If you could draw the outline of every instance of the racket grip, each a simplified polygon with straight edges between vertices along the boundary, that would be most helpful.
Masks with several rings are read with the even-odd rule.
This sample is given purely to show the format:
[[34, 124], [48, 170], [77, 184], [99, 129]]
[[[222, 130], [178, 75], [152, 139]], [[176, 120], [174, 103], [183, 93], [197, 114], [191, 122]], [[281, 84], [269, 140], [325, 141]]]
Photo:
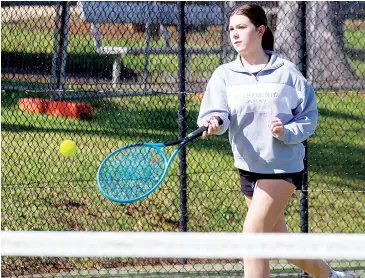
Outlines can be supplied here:
[[[189, 141], [192, 140], [196, 139], [196, 138], [201, 136], [205, 130], [206, 131], [209, 128], [205, 126], [202, 126], [200, 127], [189, 134], [187, 137]], [[222, 125], [223, 124], [223, 120], [219, 117], [217, 116], [218, 121], [219, 125]]]

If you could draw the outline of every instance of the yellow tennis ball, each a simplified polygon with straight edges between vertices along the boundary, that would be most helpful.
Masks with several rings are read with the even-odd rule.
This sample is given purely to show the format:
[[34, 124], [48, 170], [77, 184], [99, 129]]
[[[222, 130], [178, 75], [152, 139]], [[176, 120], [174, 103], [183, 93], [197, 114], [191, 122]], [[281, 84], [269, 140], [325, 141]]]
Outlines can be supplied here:
[[60, 145], [59, 150], [62, 155], [66, 157], [68, 157], [73, 156], [76, 152], [77, 149], [76, 146], [75, 142], [71, 140], [64, 140]]

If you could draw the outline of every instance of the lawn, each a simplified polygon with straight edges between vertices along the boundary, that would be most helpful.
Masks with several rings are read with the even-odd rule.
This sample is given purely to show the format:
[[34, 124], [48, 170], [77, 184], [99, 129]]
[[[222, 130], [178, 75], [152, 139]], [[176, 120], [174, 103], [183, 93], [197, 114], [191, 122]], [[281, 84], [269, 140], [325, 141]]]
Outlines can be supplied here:
[[[48, 54], [50, 62], [53, 44], [53, 31], [39, 23], [31, 28], [26, 24], [19, 26], [14, 26], [10, 24], [3, 24], [1, 30], [3, 39], [2, 42], [2, 51], [6, 53], [9, 52], [28, 53], [30, 55], [36, 53]], [[70, 60], [74, 67], [78, 64], [88, 63], [92, 66], [103, 64], [106, 70], [111, 70], [111, 57], [96, 55], [96, 51], [90, 34], [82, 34], [74, 33], [69, 35], [68, 48], [68, 52]], [[148, 60], [149, 73], [153, 78], [154, 82], [161, 83], [165, 74], [172, 74], [177, 75], [177, 69], [178, 61], [177, 55], [171, 54], [150, 54]], [[199, 76], [205, 76], [207, 71], [211, 72], [221, 63], [219, 55], [203, 55], [193, 54], [188, 57], [189, 71], [192, 75]], [[217, 48], [221, 47], [220, 28], [212, 28], [205, 32], [187, 35], [187, 47], [200, 48]], [[111, 46], [121, 46], [135, 48], [141, 48], [146, 44], [143, 35], [131, 35], [131, 33], [125, 33], [103, 38], [103, 44]], [[360, 28], [350, 28], [345, 26], [343, 41], [345, 49], [361, 50], [365, 50], [365, 31]], [[125, 55], [121, 57], [123, 66], [141, 73], [144, 69], [145, 55], [141, 54], [134, 55]], [[361, 59], [349, 58], [350, 66], [357, 76], [361, 77], [365, 77], [365, 63]], [[164, 44], [162, 38], [151, 40], [150, 48], [161, 48]], [[172, 33], [171, 45], [177, 47], [176, 33]], [[111, 26], [111, 34], [118, 32], [118, 29]], [[90, 55], [84, 58], [84, 54]]]
[[[97, 190], [95, 182], [95, 172], [102, 159], [112, 150], [127, 143], [139, 141], [167, 141], [177, 137], [176, 109], [178, 100], [176, 96], [134, 97], [90, 101], [95, 109], [94, 120], [82, 121], [37, 114], [24, 114], [15, 106], [19, 93], [2, 93], [2, 186], [3, 201], [2, 206], [3, 228], [12, 230], [25, 229], [58, 230], [62, 229], [99, 230], [178, 230], [179, 212], [178, 168], [175, 160], [166, 180], [152, 196], [136, 204], [124, 206], [111, 203], [103, 198]], [[364, 230], [364, 195], [360, 191], [365, 191], [364, 151], [365, 101], [359, 94], [349, 93], [344, 97], [331, 94], [318, 93], [320, 120], [316, 134], [309, 141], [308, 154], [311, 218], [310, 228], [316, 231], [330, 231], [359, 232]], [[190, 144], [187, 149], [188, 169], [189, 230], [200, 231], [240, 231], [245, 209], [243, 199], [239, 192], [237, 174], [234, 169], [226, 134]], [[70, 158], [63, 158], [58, 151], [59, 142], [67, 138], [75, 140], [78, 146], [77, 156]], [[187, 119], [189, 130], [194, 129], [199, 101], [193, 94], [187, 97]], [[292, 229], [298, 231], [298, 201], [296, 197], [286, 213]], [[347, 226], [350, 222], [358, 225]]]
[[[149, 97], [131, 97], [83, 100], [91, 103], [95, 110], [94, 117], [90, 122], [37, 114], [25, 114], [16, 107], [19, 97], [48, 97], [41, 94], [3, 91], [1, 96], [2, 158], [1, 179], [2, 187], [1, 222], [3, 230], [81, 230], [126, 231], [179, 231], [179, 180], [177, 159], [173, 164], [166, 179], [159, 189], [146, 199], [131, 205], [121, 205], [110, 202], [99, 193], [94, 179], [98, 165], [109, 152], [125, 144], [138, 141], [164, 141], [176, 139], [178, 132], [177, 114], [178, 96], [168, 95]], [[308, 140], [309, 192], [309, 230], [315, 232], [350, 232], [363, 233], [365, 229], [365, 140], [365, 100], [359, 92], [340, 92], [318, 91], [317, 96], [320, 118], [316, 134]], [[238, 175], [234, 167], [228, 140], [227, 134], [193, 142], [187, 147], [188, 219], [188, 231], [215, 231], [236, 232], [241, 231], [246, 209], [239, 187]], [[40, 53], [51, 59], [53, 41], [53, 31], [22, 26], [18, 27], [2, 24], [2, 52], [24, 52], [38, 63]], [[77, 67], [80, 63], [112, 67], [109, 60], [96, 54], [90, 35], [72, 34], [69, 41], [69, 65]], [[154, 77], [152, 82], [167, 82], [165, 73], [177, 75], [177, 56], [157, 54], [149, 57], [149, 71]], [[190, 73], [194, 77], [207, 76], [221, 63], [217, 55], [191, 55], [188, 60]], [[125, 259], [102, 262], [95, 260], [71, 260], [72, 268], [111, 268], [142, 263]], [[365, 30], [350, 28], [344, 32], [345, 49], [365, 50]], [[286, 209], [286, 217], [290, 231], [300, 232], [299, 205], [299, 192], [297, 192]], [[195, 122], [200, 101], [195, 95], [191, 94], [187, 96], [187, 122], [189, 131], [195, 128]], [[19, 261], [8, 261], [5, 257], [2, 262], [17, 269], [27, 269], [30, 274], [38, 266], [56, 264], [54, 260], [30, 260], [28, 266]], [[58, 152], [59, 144], [65, 139], [73, 139], [78, 145], [77, 156], [65, 159]], [[144, 55], [129, 55], [122, 58], [124, 66], [139, 71], [143, 71]], [[201, 41], [192, 41], [193, 36], [188, 37], [189, 46], [205, 46], [210, 37], [219, 42], [217, 33], [204, 32]], [[354, 58], [350, 63], [358, 76], [365, 76], [365, 62]], [[134, 46], [143, 46], [143, 41], [139, 39], [123, 40], [119, 38], [107, 42], [113, 45], [124, 43]], [[13, 84], [23, 82], [12, 76], [1, 81]], [[163, 46], [162, 40], [152, 42], [153, 47]], [[67, 268], [69, 262], [57, 259]], [[93, 60], [76, 59], [82, 55]], [[134, 87], [127, 84], [130, 92]], [[85, 91], [89, 85], [82, 85]]]
[[[176, 96], [136, 97], [116, 98], [90, 101], [95, 109], [94, 118], [90, 121], [82, 121], [36, 114], [25, 114], [16, 108], [17, 98], [36, 95], [5, 92], [2, 96], [2, 205], [2, 230], [74, 230], [133, 231], [179, 231], [179, 190], [177, 160], [173, 165], [164, 183], [149, 197], [134, 204], [120, 205], [110, 202], [99, 193], [95, 181], [95, 172], [103, 157], [114, 149], [127, 143], [138, 141], [162, 141], [174, 139], [177, 135], [176, 109], [178, 100]], [[316, 134], [308, 140], [309, 189], [309, 230], [316, 232], [363, 232], [365, 228], [365, 194], [364, 154], [365, 122], [365, 102], [361, 95], [352, 92], [339, 96], [334, 94], [319, 92], [317, 96], [320, 115], [319, 125]], [[238, 175], [234, 169], [226, 134], [193, 142], [187, 147], [188, 217], [188, 231], [213, 231], [240, 232], [246, 209], [243, 198], [239, 191]], [[77, 259], [57, 262], [79, 268], [112, 268], [128, 265], [138, 265], [147, 263], [125, 259], [101, 261], [97, 260]], [[285, 213], [291, 231], [299, 232], [299, 192], [291, 201]], [[27, 267], [20, 261], [3, 258], [3, 264], [32, 273], [35, 266], [43, 265], [51, 267], [53, 260], [28, 259]], [[61, 156], [58, 151], [59, 143], [66, 138], [74, 139], [78, 146], [77, 156], [68, 159]], [[187, 95], [187, 120], [189, 131], [194, 128], [199, 102], [195, 95]], [[275, 268], [285, 267], [278, 264]]]

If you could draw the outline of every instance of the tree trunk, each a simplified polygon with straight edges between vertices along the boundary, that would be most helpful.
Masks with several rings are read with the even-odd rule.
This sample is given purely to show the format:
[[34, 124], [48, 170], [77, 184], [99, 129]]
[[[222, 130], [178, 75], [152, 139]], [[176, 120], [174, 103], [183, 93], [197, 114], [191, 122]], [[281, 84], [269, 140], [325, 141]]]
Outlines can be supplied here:
[[324, 83], [330, 82], [343, 83], [343, 81], [354, 80], [354, 75], [350, 69], [343, 47], [343, 34], [342, 30], [343, 20], [339, 15], [339, 12], [342, 6], [337, 2], [331, 2], [309, 1], [307, 4], [307, 30], [308, 56], [309, 60], [307, 76], [311, 80], [316, 80], [317, 82]]
[[[311, 82], [320, 85], [339, 85], [343, 84], [347, 81], [355, 79], [355, 77], [349, 66], [346, 56], [344, 52], [342, 39], [343, 35], [342, 31], [343, 19], [340, 12], [341, 6], [339, 2], [317, 1], [308, 1], [306, 4], [306, 25], [307, 47], [307, 77]], [[275, 33], [276, 45], [276, 49], [283, 57], [288, 59], [297, 65], [300, 63], [298, 55], [299, 51], [299, 27], [298, 6], [298, 2], [279, 2], [278, 21], [277, 29]]]
[[299, 22], [299, 19], [297, 15], [298, 9], [298, 3], [295, 1], [280, 1], [278, 6], [277, 23], [276, 30], [274, 35], [275, 39], [275, 51], [279, 53], [283, 58], [287, 59], [297, 65], [299, 64], [299, 59], [298, 54], [299, 50], [299, 46], [297, 41], [299, 36], [299, 30], [298, 26]]

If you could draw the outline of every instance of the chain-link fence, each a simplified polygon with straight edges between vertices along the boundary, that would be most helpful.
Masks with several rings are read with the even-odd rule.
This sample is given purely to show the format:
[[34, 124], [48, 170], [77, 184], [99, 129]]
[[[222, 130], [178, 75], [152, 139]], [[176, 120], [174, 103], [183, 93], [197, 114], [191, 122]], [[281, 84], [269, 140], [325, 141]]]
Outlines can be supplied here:
[[[2, 230], [26, 230], [149, 231], [214, 231], [237, 232], [241, 230], [246, 210], [244, 199], [240, 192], [239, 177], [235, 168], [227, 136], [216, 136], [193, 142], [173, 165], [166, 179], [157, 191], [144, 200], [128, 205], [119, 205], [106, 200], [97, 189], [95, 179], [96, 170], [103, 158], [114, 149], [131, 142], [155, 142], [172, 140], [194, 129], [202, 94], [215, 67], [236, 58], [228, 38], [226, 14], [234, 2], [27, 2], [2, 2], [1, 6], [2, 150], [2, 193], [1, 218]], [[307, 175], [303, 184], [305, 190], [296, 193], [285, 212], [290, 231], [363, 233], [365, 229], [365, 24], [364, 2], [314, 2], [260, 2], [267, 13], [269, 24], [275, 35], [275, 51], [294, 62], [315, 87], [320, 116], [317, 131], [307, 142]], [[173, 273], [173, 277], [185, 277], [201, 271], [232, 277], [243, 270], [234, 270], [235, 261], [201, 261], [111, 259], [107, 260], [52, 258], [16, 258], [2, 257], [2, 276], [14, 276], [53, 273], [96, 276], [103, 275], [131, 277], [142, 270]], [[76, 157], [64, 158], [58, 152], [59, 143], [65, 139], [73, 139], [78, 145]], [[340, 263], [332, 262], [333, 267], [358, 271], [364, 277], [365, 261]], [[272, 266], [277, 274], [300, 273], [285, 262], [279, 261]]]

